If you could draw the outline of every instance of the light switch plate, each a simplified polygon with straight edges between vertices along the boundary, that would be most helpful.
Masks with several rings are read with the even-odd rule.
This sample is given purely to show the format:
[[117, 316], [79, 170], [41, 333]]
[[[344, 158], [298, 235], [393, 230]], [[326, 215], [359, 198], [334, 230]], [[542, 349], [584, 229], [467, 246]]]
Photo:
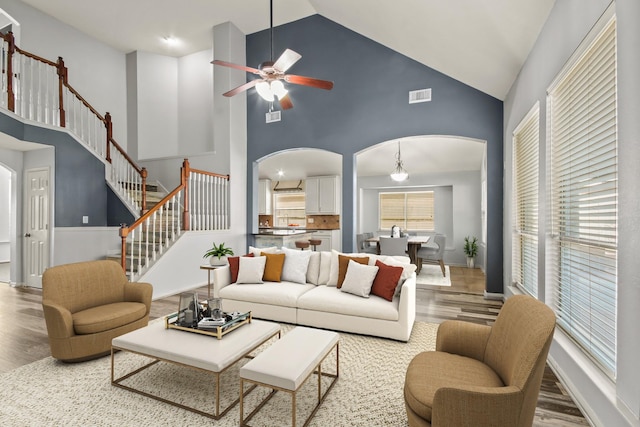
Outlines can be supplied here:
[[82, 223], [84, 224], [88, 224], [89, 222], [89, 217], [87, 216], [83, 216], [82, 219]]

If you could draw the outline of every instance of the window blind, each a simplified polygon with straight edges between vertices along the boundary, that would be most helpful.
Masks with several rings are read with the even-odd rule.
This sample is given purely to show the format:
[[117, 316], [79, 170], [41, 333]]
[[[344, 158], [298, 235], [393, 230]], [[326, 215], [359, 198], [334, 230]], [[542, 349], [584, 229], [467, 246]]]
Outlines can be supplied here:
[[616, 366], [617, 238], [617, 184], [616, 27], [614, 16], [585, 49], [578, 51], [582, 54], [561, 76], [548, 92], [549, 132], [549, 165], [548, 169], [550, 226], [547, 272], [552, 291], [552, 305], [556, 312], [559, 324], [611, 377], [615, 378]]
[[425, 191], [423, 192], [383, 192], [379, 193], [379, 209], [380, 213], [379, 230], [390, 230], [393, 225], [399, 226], [404, 230], [429, 231], [434, 230], [434, 191]]
[[539, 145], [539, 108], [537, 104], [527, 115], [514, 131], [513, 138], [513, 169], [514, 173], [513, 206], [513, 251], [512, 255], [513, 279], [516, 285], [532, 296], [537, 297], [538, 277], [538, 221]]

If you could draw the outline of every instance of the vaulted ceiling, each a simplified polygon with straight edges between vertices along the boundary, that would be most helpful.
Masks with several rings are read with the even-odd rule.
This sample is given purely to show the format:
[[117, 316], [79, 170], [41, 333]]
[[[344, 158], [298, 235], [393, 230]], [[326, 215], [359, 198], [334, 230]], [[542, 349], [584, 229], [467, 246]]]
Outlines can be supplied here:
[[[274, 26], [289, 22], [317, 13], [396, 51], [503, 101], [531, 49], [555, 1], [552, 0], [274, 0]], [[230, 21], [246, 34], [266, 29], [269, 25], [269, 0], [189, 0], [181, 2], [173, 0], [81, 0], [22, 0], [26, 3], [93, 37], [126, 53], [137, 50], [173, 56], [180, 56], [211, 48], [213, 26]], [[165, 41], [166, 37], [176, 38], [176, 45], [169, 46]]]

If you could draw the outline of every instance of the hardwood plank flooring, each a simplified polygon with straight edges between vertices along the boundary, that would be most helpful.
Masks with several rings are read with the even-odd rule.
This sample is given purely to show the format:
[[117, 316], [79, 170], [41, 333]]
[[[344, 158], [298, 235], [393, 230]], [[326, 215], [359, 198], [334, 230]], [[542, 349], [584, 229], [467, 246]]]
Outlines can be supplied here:
[[[0, 324], [4, 325], [0, 333], [0, 373], [9, 371], [18, 367], [41, 359], [50, 355], [45, 325], [41, 305], [41, 289], [22, 287], [15, 288], [0, 282]], [[502, 301], [486, 300], [483, 295], [485, 284], [485, 278], [481, 270], [450, 266], [452, 286], [448, 287], [432, 286], [417, 290], [417, 320], [426, 322], [439, 323], [448, 319], [456, 319], [491, 325], [502, 307]], [[547, 366], [543, 380], [533, 425], [537, 427], [550, 426], [559, 426], [572, 427], [589, 425], [551, 369]], [[152, 319], [159, 318], [175, 311], [178, 304], [178, 295], [153, 301], [150, 315]], [[206, 296], [206, 286], [196, 290]]]

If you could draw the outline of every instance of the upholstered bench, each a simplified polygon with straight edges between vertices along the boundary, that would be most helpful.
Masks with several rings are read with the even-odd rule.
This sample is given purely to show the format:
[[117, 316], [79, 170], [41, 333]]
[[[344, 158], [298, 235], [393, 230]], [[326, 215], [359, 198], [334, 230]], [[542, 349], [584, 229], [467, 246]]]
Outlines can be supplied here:
[[[316, 373], [318, 380], [318, 402], [304, 423], [307, 425], [338, 378], [339, 372], [339, 334], [334, 332], [304, 327], [296, 327], [243, 366], [240, 370], [240, 426], [246, 426], [251, 419], [277, 391], [284, 391], [292, 394], [292, 425], [296, 427], [296, 393], [312, 373]], [[267, 387], [273, 390], [245, 419], [244, 414], [243, 394], [245, 381]], [[335, 349], [336, 357], [336, 363], [335, 374], [322, 372], [321, 366], [326, 357]], [[323, 395], [321, 384], [322, 375], [333, 379]]]

